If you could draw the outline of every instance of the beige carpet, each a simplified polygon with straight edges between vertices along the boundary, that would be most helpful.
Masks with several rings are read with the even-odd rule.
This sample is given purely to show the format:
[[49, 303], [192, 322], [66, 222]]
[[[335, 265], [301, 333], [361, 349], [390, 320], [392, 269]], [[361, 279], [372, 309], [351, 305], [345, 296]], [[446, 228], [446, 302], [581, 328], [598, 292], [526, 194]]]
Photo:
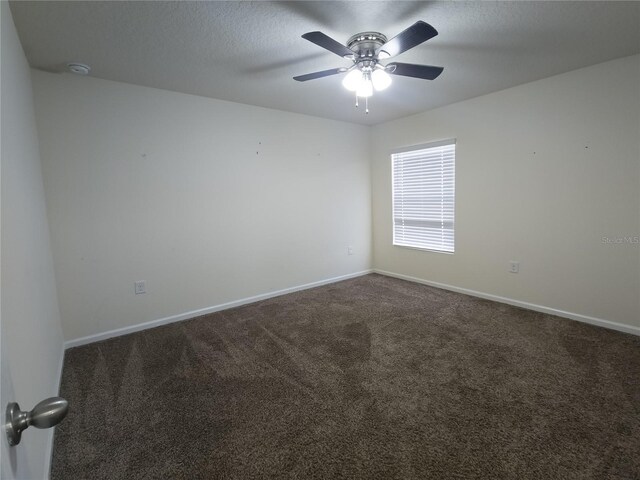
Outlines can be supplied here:
[[640, 338], [442, 290], [376, 275], [367, 276], [284, 296], [67, 351], [61, 393], [70, 403], [70, 414], [57, 429], [52, 470], [53, 479], [626, 479], [640, 479]]

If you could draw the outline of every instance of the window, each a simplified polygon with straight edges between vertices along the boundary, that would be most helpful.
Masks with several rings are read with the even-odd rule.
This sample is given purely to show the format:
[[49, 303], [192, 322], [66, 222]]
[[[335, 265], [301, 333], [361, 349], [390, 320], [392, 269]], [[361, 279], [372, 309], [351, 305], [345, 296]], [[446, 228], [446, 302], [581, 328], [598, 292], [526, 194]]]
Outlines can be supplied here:
[[448, 253], [454, 253], [455, 156], [455, 139], [400, 150], [391, 155], [392, 162], [393, 240], [394, 245], [417, 248]]

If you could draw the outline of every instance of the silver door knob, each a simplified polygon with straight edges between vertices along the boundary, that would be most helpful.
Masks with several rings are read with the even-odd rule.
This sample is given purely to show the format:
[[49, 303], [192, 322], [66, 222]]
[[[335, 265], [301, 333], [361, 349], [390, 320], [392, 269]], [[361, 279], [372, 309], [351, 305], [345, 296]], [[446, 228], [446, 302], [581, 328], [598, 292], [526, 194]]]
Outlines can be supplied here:
[[68, 411], [68, 402], [64, 399], [60, 397], [51, 397], [40, 402], [30, 411], [21, 411], [19, 405], [14, 402], [8, 404], [6, 412], [6, 432], [10, 446], [14, 446], [20, 443], [22, 431], [31, 426], [41, 429], [53, 427], [63, 420]]

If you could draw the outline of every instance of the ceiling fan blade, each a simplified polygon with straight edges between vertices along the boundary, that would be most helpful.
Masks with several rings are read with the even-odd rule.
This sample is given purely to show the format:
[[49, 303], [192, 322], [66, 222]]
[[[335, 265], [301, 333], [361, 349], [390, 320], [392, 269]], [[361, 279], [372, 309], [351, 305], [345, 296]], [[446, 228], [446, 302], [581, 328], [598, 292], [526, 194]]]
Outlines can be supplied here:
[[348, 69], [345, 68], [334, 68], [336, 69], [331, 69], [293, 77], [294, 80], [301, 82], [311, 80], [328, 76], [344, 72]]
[[348, 48], [320, 31], [304, 33], [301, 37], [315, 44], [340, 56], [345, 57], [354, 55], [354, 52]]
[[419, 21], [414, 24], [403, 31], [380, 47], [377, 51], [378, 55], [381, 52], [386, 52], [389, 57], [398, 55], [418, 45], [431, 38], [435, 37], [438, 33], [435, 28], [423, 21]]
[[445, 68], [442, 67], [393, 62], [388, 64], [386, 67], [386, 71], [391, 74], [396, 75], [405, 76], [429, 80], [433, 80], [439, 76]]

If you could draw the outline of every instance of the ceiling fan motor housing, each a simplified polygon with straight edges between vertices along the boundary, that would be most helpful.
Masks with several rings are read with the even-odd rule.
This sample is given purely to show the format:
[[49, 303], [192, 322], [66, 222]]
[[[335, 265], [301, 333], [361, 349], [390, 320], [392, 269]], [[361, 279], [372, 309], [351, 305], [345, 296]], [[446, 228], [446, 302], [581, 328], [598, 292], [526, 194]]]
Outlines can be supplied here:
[[387, 37], [379, 32], [363, 32], [352, 36], [347, 43], [347, 47], [354, 52], [354, 56], [353, 61], [357, 64], [359, 68], [368, 67], [372, 69], [374, 68], [378, 61], [378, 56], [376, 52], [379, 48], [387, 42]]

